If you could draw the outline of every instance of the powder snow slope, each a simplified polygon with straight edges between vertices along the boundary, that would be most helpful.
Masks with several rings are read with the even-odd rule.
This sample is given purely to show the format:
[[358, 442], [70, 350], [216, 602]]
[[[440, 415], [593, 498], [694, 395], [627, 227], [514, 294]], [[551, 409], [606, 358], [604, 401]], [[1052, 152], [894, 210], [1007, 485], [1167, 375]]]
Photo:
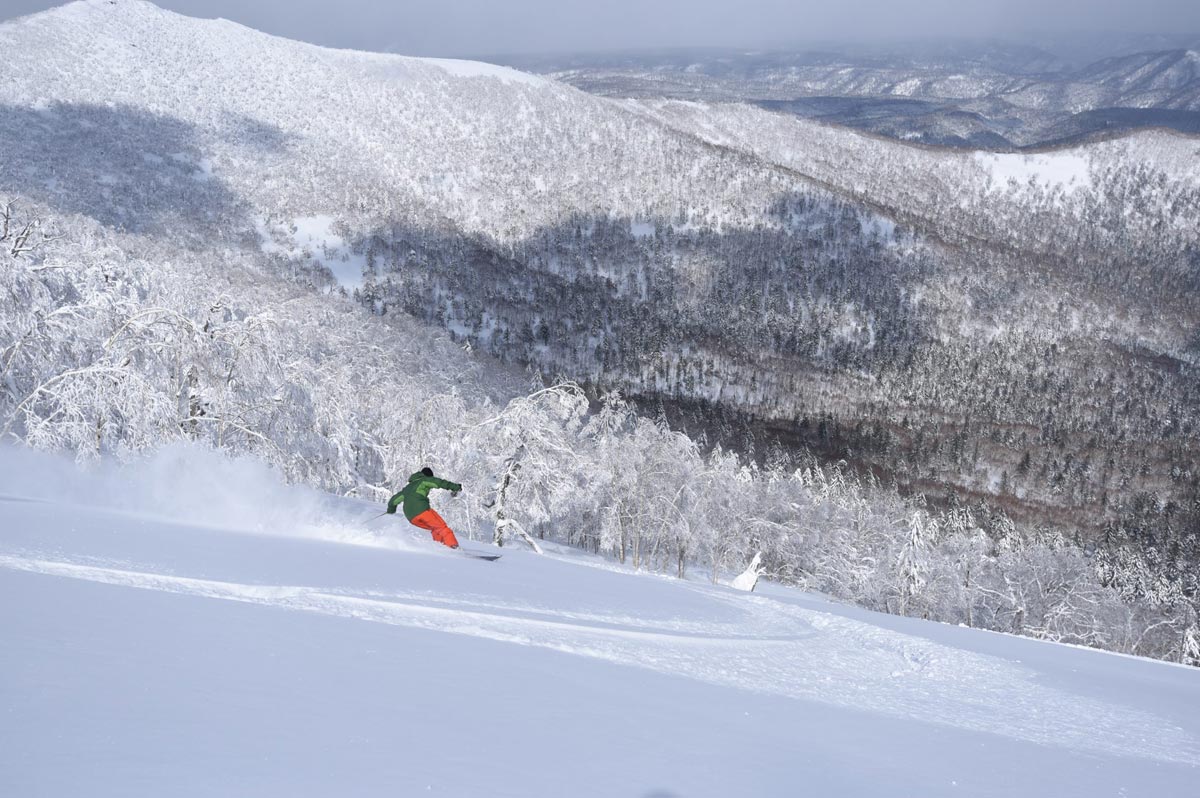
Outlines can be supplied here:
[[260, 466], [184, 448], [120, 469], [104, 464], [85, 475], [53, 457], [0, 450], [0, 640], [0, 793], [7, 795], [453, 795], [457, 796], [982, 795], [1186, 795], [1200, 773], [1200, 672], [1161, 663], [869, 613], [775, 586], [757, 594], [630, 573], [587, 557], [510, 551], [499, 564], [468, 560], [431, 545], [390, 519], [364, 524], [376, 507], [282, 486]]

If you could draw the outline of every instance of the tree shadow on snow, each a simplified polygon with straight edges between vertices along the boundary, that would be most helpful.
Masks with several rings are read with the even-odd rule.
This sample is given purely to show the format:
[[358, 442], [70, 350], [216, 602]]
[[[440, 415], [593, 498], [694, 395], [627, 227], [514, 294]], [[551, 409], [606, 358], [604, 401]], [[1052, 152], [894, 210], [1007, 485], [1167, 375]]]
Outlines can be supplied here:
[[189, 122], [123, 105], [57, 103], [38, 108], [0, 105], [0, 142], [4, 142], [0, 164], [0, 198], [23, 197], [62, 212], [85, 215], [110, 228], [142, 234], [196, 235], [207, 236], [241, 213], [238, 195], [215, 173], [204, 142], [211, 136], [234, 137], [244, 148], [265, 152], [283, 150], [287, 141], [278, 130], [246, 118], [224, 120], [219, 132], [202, 130]]
[[[781, 196], [768, 213], [779, 223], [772, 229], [694, 230], [674, 219], [636, 221], [626, 217], [577, 215], [540, 230], [512, 247], [480, 236], [396, 224], [354, 239], [353, 249], [365, 254], [369, 272], [364, 289], [376, 309], [398, 310], [449, 329], [480, 351], [553, 374], [643, 375], [671, 370], [650, 378], [656, 388], [694, 396], [670, 360], [680, 344], [695, 353], [745, 362], [749, 371], [816, 368], [828, 371], [860, 370], [873, 364], [902, 362], [933, 335], [935, 318], [908, 298], [936, 267], [923, 257], [900, 257], [885, 243], [891, 230], [862, 208], [808, 193]], [[635, 395], [652, 386], [627, 382], [622, 389]]]

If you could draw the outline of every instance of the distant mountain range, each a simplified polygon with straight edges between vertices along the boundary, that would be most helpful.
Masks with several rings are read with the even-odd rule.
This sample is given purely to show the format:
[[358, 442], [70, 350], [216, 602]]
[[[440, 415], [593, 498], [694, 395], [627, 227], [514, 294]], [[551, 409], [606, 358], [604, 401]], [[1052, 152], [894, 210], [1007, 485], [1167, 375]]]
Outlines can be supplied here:
[[[590, 92], [615, 97], [756, 103], [771, 109], [862, 129], [899, 139], [946, 146], [1000, 148], [1033, 147], [1156, 125], [1186, 132], [1200, 132], [1200, 35], [1128, 39], [1057, 47], [987, 43], [958, 43], [795, 52], [750, 53], [730, 51], [630, 53], [584, 57], [506, 59], [506, 63], [546, 74]], [[1071, 58], [1107, 50], [1115, 54], [1077, 64]], [[1129, 51], [1130, 46], [1173, 44], [1169, 49]]]

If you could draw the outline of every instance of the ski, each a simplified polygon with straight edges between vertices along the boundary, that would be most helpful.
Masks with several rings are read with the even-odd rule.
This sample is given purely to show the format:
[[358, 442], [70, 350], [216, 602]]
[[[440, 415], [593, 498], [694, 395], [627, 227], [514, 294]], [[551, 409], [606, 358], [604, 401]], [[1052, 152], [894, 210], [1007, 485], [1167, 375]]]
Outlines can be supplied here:
[[461, 548], [457, 550], [459, 554], [467, 557], [489, 561], [494, 561], [499, 559], [503, 556], [500, 554], [493, 554], [470, 551]]

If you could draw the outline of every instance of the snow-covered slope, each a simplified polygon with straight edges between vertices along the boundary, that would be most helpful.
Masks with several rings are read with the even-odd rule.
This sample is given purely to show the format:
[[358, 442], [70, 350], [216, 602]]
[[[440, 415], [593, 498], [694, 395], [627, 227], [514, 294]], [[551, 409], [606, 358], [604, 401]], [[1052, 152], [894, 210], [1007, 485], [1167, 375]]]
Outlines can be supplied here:
[[[1145, 131], [1110, 140], [1032, 153], [973, 153], [910, 145], [736, 103], [717, 104], [670, 101], [626, 101], [626, 105], [720, 146], [746, 150], [768, 161], [828, 183], [850, 195], [888, 203], [920, 205], [972, 200], [979, 191], [1009, 190], [1019, 194], [1032, 179], [1036, 186], [1050, 193], [1090, 185], [1089, 173], [1144, 170], [1159, 175], [1165, 183], [1193, 189], [1200, 187], [1200, 163], [1197, 159], [1198, 146], [1196, 139], [1166, 131]], [[1073, 164], [1069, 170], [1061, 168], [1065, 161]]]
[[1089, 82], [1119, 93], [1119, 97], [1110, 104], [1137, 107], [1160, 107], [1193, 110], [1200, 108], [1200, 51], [1187, 49], [1140, 53], [1106, 59], [1089, 66], [1075, 79]]
[[0, 793], [7, 795], [410, 795], [503, 796], [946, 795], [1164, 796], [1189, 794], [1200, 771], [1200, 672], [1176, 666], [859, 611], [782, 588], [756, 594], [635, 574], [567, 552], [542, 558], [511, 550], [497, 564], [468, 560], [417, 538], [391, 519], [366, 523], [377, 507], [283, 486], [259, 466], [177, 448], [148, 463], [81, 474], [63, 462], [12, 450], [0, 450], [0, 638]]
[[1154, 250], [1170, 251], [1162, 259], [1174, 273], [1192, 273], [1186, 253], [1200, 241], [1196, 223], [1200, 181], [1200, 141], [1169, 131], [1143, 131], [1114, 139], [1035, 153], [965, 152], [915, 146], [738, 104], [714, 104], [671, 101], [627, 101], [625, 105], [716, 145], [741, 151], [819, 182], [834, 191], [873, 205], [887, 217], [909, 223], [942, 240], [970, 246], [981, 243], [1020, 252], [1028, 259], [1050, 254], [1067, 262], [1083, 259], [1090, 249], [1103, 261], [1129, 256], [1121, 252], [1124, 241], [1137, 240], [1143, 262], [1155, 259]]
[[[0, 190], [31, 191], [30, 183], [46, 183], [32, 194], [52, 199], [106, 190], [119, 198], [132, 182], [151, 180], [160, 192], [161, 163], [189, 162], [196, 180], [214, 180], [231, 192], [229, 217], [253, 213], [280, 222], [321, 215], [356, 221], [356, 234], [385, 223], [452, 229], [512, 240], [578, 213], [669, 218], [682, 210], [695, 212], [697, 221], [755, 224], [778, 196], [796, 183], [726, 154], [711, 152], [608, 101], [543, 78], [488, 64], [332, 50], [270, 36], [229, 22], [195, 19], [166, 11], [142, 0], [82, 0], [0, 26], [6, 79], [0, 87], [0, 132], [7, 126], [18, 146], [9, 152], [11, 169], [0, 168]], [[66, 144], [89, 151], [68, 177], [28, 169], [56, 153], [74, 161]], [[136, 138], [111, 141], [108, 167], [93, 164], [97, 138], [115, 127]], [[54, 143], [49, 153], [28, 132], [43, 127]], [[121, 222], [127, 227], [146, 223], [131, 211]], [[64, 131], [76, 131], [73, 142], [63, 142]], [[149, 127], [157, 134], [140, 139]]]

